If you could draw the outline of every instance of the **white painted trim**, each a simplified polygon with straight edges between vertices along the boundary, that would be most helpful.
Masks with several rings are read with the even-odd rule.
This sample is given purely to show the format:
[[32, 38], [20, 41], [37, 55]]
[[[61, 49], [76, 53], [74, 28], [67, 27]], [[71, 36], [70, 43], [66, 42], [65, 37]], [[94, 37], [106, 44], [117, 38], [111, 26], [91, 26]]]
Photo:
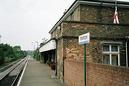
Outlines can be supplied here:
[[112, 65], [112, 54], [108, 55], [110, 56], [110, 65]]
[[[109, 6], [111, 7], [114, 6], [114, 3], [102, 2], [104, 3], [100, 2], [96, 2], [86, 1], [79, 1], [80, 4], [87, 4], [96, 6], [96, 5]], [[118, 7], [129, 7], [129, 5], [121, 4], [117, 4]], [[105, 1], [114, 2], [114, 1], [105, 0]], [[100, 1], [102, 0], [98, 0]], [[119, 2], [120, 2], [120, 1], [119, 0]]]
[[118, 54], [118, 66], [120, 66], [120, 54]]
[[21, 86], [20, 85], [21, 82], [25, 71], [28, 63], [28, 58], [27, 61], [23, 70], [21, 75], [17, 84], [17, 86]]
[[119, 42], [113, 41], [102, 41], [101, 44], [122, 44], [122, 42], [118, 41]]
[[[113, 54], [117, 54], [118, 55], [118, 59], [117, 57], [118, 61], [118, 66], [120, 66], [120, 47], [121, 46], [117, 45], [118, 47], [118, 51], [116, 52], [114, 52], [110, 49], [112, 49], [112, 43], [108, 43], [109, 47], [109, 51], [105, 52], [107, 51], [102, 51], [102, 54], [108, 54], [109, 55], [110, 65], [112, 65], [112, 56]], [[107, 43], [107, 42], [106, 41], [106, 43]]]
[[56, 49], [56, 41], [54, 40], [50, 40], [49, 42], [42, 46], [39, 50], [39, 52], [43, 52]]
[[118, 46], [118, 54], [119, 52], [118, 57], [118, 66], [120, 66], [120, 46]]
[[128, 51], [127, 47], [128, 45], [128, 41], [126, 41], [126, 67], [128, 67]]
[[111, 45], [109, 45], [109, 49], [110, 55], [110, 65], [112, 65], [112, 58], [111, 49]]

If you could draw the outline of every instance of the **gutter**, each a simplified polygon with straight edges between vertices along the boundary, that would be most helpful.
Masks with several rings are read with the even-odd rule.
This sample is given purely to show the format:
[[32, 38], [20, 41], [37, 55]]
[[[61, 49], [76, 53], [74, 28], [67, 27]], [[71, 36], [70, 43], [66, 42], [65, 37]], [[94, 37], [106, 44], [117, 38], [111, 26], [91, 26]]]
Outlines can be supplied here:
[[[64, 21], [65, 21], [68, 16], [81, 4], [88, 5], [96, 6], [100, 6], [113, 7], [115, 6], [115, 2], [114, 4], [115, 1], [111, 1], [105, 0], [101, 1], [103, 0], [92, 0], [94, 1], [86, 0], [88, 1], [84, 0], [76, 0], [70, 7], [66, 12], [59, 20], [53, 27], [49, 32], [50, 34], [54, 31], [55, 31], [58, 26]], [[129, 8], [129, 4], [128, 6], [129, 2], [122, 2], [118, 1], [117, 6], [123, 8]]]

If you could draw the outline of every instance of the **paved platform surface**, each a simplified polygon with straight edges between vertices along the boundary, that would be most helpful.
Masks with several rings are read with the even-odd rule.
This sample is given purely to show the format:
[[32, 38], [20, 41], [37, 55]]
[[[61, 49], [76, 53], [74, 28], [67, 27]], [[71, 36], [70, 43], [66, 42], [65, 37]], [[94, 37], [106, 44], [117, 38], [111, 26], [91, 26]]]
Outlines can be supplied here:
[[56, 79], [51, 79], [50, 74], [51, 71], [48, 65], [38, 62], [39, 61], [34, 60], [30, 59], [32, 60], [29, 60], [28, 65], [26, 69], [20, 84], [20, 86], [63, 86], [63, 84], [62, 84]]

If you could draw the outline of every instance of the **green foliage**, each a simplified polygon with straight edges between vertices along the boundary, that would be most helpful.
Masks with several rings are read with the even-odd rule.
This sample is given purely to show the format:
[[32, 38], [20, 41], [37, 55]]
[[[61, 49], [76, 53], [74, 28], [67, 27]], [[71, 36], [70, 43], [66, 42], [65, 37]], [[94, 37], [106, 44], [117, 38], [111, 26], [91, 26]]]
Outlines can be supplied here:
[[31, 56], [32, 57], [33, 57], [34, 51], [30, 50], [26, 51], [27, 55]]
[[35, 55], [33, 57], [35, 58], [33, 59], [40, 60], [40, 56], [39, 49], [36, 49], [33, 54]]
[[13, 47], [7, 44], [0, 44], [0, 65], [6, 62], [8, 62], [13, 61], [26, 56], [27, 55], [26, 51], [22, 51], [20, 47], [21, 46], [17, 46]]
[[14, 56], [13, 49], [10, 45], [6, 44], [0, 44], [0, 65], [4, 63], [6, 60], [6, 58], [10, 58], [8, 57], [13, 58]]
[[3, 51], [1, 47], [1, 44], [0, 47], [0, 65], [4, 63], [4, 55]]
[[13, 51], [15, 55], [15, 59], [17, 59], [25, 57], [27, 54], [27, 52], [26, 51], [22, 51], [20, 46], [15, 46], [14, 48], [13, 46]]

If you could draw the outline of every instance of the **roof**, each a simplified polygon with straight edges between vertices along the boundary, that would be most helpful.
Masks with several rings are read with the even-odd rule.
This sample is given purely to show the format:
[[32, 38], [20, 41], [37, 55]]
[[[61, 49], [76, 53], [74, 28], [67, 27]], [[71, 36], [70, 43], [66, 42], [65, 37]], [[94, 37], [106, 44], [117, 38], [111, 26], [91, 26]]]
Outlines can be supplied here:
[[56, 49], [56, 40], [55, 39], [51, 39], [48, 41], [43, 45], [39, 48], [39, 52], [43, 52]]
[[129, 1], [116, 0], [76, 0], [79, 1], [87, 1], [98, 2], [102, 2], [113, 3], [117, 1], [117, 3], [125, 4], [129, 4]]
[[[102, 5], [103, 6], [107, 6], [111, 7], [115, 5], [115, 1], [117, 0], [109, 0], [111, 1], [107, 0], [75, 0], [71, 6], [69, 8], [64, 14], [57, 22], [52, 28], [49, 32], [50, 33], [51, 33], [56, 30], [56, 26], [57, 28], [64, 20], [65, 22], [65, 20], [76, 8], [77, 7], [81, 4], [84, 4], [97, 6]], [[117, 6], [120, 7], [129, 8], [129, 2], [118, 1], [118, 0], [117, 1]]]

